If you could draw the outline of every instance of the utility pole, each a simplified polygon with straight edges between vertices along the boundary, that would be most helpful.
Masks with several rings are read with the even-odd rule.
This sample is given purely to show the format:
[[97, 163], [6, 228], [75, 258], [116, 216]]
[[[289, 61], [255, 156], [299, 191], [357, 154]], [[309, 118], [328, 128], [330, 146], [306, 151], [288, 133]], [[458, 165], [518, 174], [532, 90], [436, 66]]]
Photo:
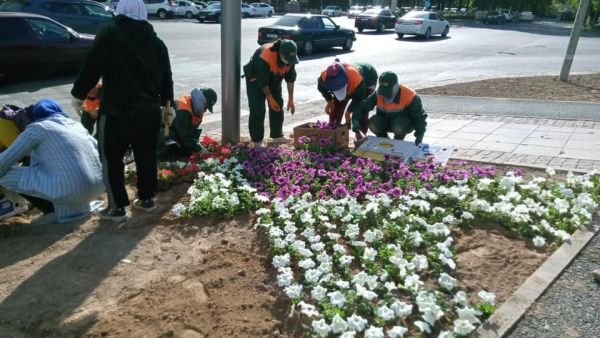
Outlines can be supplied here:
[[583, 27], [583, 23], [589, 6], [590, 0], [580, 0], [580, 2], [571, 34], [569, 43], [565, 58], [562, 67], [559, 78], [560, 81], [566, 82], [568, 79], [569, 73], [572, 65], [578, 42]]
[[240, 90], [241, 36], [241, 0], [228, 0], [222, 1], [221, 34], [221, 72], [222, 82], [221, 86], [222, 90], [222, 143], [231, 143], [235, 144], [240, 142]]

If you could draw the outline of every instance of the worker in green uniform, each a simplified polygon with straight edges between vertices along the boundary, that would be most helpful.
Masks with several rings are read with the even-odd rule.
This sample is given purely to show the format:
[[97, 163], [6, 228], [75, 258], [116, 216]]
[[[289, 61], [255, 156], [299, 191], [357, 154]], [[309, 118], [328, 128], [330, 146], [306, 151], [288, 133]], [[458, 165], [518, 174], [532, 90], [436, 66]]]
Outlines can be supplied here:
[[251, 139], [257, 146], [261, 145], [264, 138], [265, 100], [268, 102], [269, 112], [270, 137], [275, 141], [284, 141], [283, 134], [283, 127], [284, 115], [283, 110], [282, 83], [283, 79], [287, 84], [288, 97], [287, 110], [294, 114], [295, 110], [294, 99], [294, 83], [296, 79], [296, 73], [295, 66], [299, 61], [297, 54], [297, 47], [294, 41], [288, 40], [279, 40], [275, 42], [264, 44], [256, 50], [250, 60], [243, 68], [246, 81], [248, 100], [250, 112], [249, 117], [249, 128]]
[[[328, 66], [328, 68], [322, 72], [318, 79], [318, 89], [327, 102], [325, 110], [325, 113], [329, 115], [329, 123], [335, 125], [341, 125], [343, 116], [345, 116], [345, 123], [350, 129], [351, 121], [350, 112], [364, 100], [375, 91], [378, 75], [376, 69], [371, 64], [365, 63], [342, 63], [337, 58], [334, 63]], [[361, 139], [363, 133], [366, 134], [368, 130], [368, 114], [363, 114], [360, 123], [360, 130], [362, 133], [356, 133], [357, 140]]]
[[426, 129], [427, 121], [426, 123], [427, 115], [423, 109], [421, 99], [412, 88], [398, 83], [398, 78], [396, 74], [388, 71], [381, 74], [377, 91], [371, 95], [352, 111], [353, 115], [352, 126], [353, 131], [360, 132], [360, 120], [363, 115], [368, 113], [376, 107], [376, 114], [369, 119], [368, 124], [370, 130], [378, 137], [388, 137], [389, 132], [393, 133], [395, 139], [403, 140], [408, 133], [414, 131], [415, 141], [415, 145], [421, 146]]
[[217, 100], [217, 94], [212, 88], [196, 88], [191, 91], [190, 95], [182, 95], [177, 101], [175, 106], [176, 112], [168, 130], [168, 135], [165, 135], [165, 125], [163, 125], [160, 132], [163, 137], [159, 137], [159, 147], [158, 151], [161, 158], [165, 158], [189, 156], [193, 153], [201, 150], [199, 140], [202, 130], [200, 127], [204, 115], [207, 110], [212, 112], [213, 107]]

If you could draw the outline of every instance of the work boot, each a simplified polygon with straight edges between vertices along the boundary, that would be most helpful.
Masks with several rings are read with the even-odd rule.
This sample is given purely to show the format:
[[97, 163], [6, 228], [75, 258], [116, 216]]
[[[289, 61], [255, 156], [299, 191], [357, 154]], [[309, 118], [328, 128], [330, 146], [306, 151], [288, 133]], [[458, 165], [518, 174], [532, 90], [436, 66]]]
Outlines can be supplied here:
[[153, 199], [145, 199], [147, 200], [135, 199], [132, 205], [135, 209], [141, 210], [147, 212], [151, 212], [157, 209], [157, 207]]
[[600, 283], [600, 269], [595, 269], [597, 270], [592, 271], [592, 275], [597, 283]]
[[124, 208], [113, 208], [109, 207], [102, 210], [99, 214], [99, 218], [102, 220], [108, 220], [117, 222], [121, 222], [127, 220], [127, 214]]

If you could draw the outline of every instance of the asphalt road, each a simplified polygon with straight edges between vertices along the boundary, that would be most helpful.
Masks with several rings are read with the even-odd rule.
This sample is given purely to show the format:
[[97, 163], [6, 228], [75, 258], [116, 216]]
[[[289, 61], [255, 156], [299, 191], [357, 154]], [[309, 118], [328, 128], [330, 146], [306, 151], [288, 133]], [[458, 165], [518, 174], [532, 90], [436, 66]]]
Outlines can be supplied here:
[[[344, 61], [364, 61], [372, 63], [380, 72], [390, 70], [398, 73], [402, 82], [416, 88], [489, 78], [549, 74], [559, 73], [568, 41], [571, 26], [554, 22], [536, 22], [532, 23], [514, 23], [501, 26], [492, 26], [475, 23], [457, 23], [452, 25], [448, 38], [435, 37], [429, 40], [410, 37], [398, 40], [392, 29], [382, 34], [369, 31], [358, 35], [352, 51], [346, 52], [338, 48], [301, 58], [301, 62], [297, 67], [299, 76], [296, 85], [296, 95], [297, 106], [314, 106], [322, 99], [316, 89], [316, 81], [320, 72], [337, 56]], [[152, 24], [169, 49], [174, 76], [176, 95], [182, 95], [197, 86], [211, 86], [220, 94], [220, 25], [181, 19], [163, 21], [153, 20]], [[55, 79], [24, 82], [0, 87], [0, 103], [26, 104], [42, 97], [54, 97], [67, 105], [73, 77], [60, 77]], [[599, 71], [598, 54], [600, 47], [600, 32], [592, 32], [580, 39], [572, 71], [576, 73]], [[241, 56], [243, 65], [258, 46], [256, 42], [258, 27], [274, 22], [277, 18], [254, 18], [242, 20]], [[345, 18], [334, 18], [343, 27], [353, 28], [353, 20]], [[246, 107], [245, 88], [242, 80], [242, 108]], [[216, 106], [216, 113], [220, 112], [220, 106]]]

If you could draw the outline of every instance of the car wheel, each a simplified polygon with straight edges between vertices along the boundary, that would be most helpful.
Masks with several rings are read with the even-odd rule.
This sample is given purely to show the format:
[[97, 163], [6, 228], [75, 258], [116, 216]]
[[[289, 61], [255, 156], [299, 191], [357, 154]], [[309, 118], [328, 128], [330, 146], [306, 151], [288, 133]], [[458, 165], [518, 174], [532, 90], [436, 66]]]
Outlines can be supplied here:
[[185, 17], [189, 19], [193, 18], [193, 13], [191, 11], [187, 11], [185, 15]]
[[161, 19], [166, 19], [167, 17], [167, 12], [163, 9], [159, 9], [157, 12], [158, 17]]
[[377, 30], [378, 33], [383, 33], [385, 30], [385, 25], [384, 23], [380, 23]]
[[200, 19], [199, 17], [198, 21], [201, 23], [204, 23], [205, 19]]
[[307, 40], [304, 44], [303, 50], [303, 54], [308, 55], [312, 54], [314, 51], [314, 45], [312, 41], [311, 40]]
[[268, 17], [272, 17], [273, 13], [272, 11], [269, 11], [267, 15]]
[[221, 22], [221, 18], [219, 14], [216, 18], [216, 23], [220, 23]]
[[424, 39], [429, 39], [431, 36], [431, 29], [429, 26], [429, 29], [428, 27], [424, 36]]
[[346, 40], [345, 44], [343, 46], [343, 50], [347, 50], [345, 51], [351, 50], [351, 49], [353, 45], [353, 40], [355, 40], [351, 37], [348, 37]]
[[362, 33], [364, 29], [363, 27], [358, 27], [357, 30], [358, 28], [358, 32]]
[[247, 13], [243, 13], [243, 18], [248, 18], [251, 16]]
[[398, 38], [401, 39], [403, 38], [404, 34], [402, 33], [397, 33]]
[[447, 37], [447, 36], [449, 32], [449, 26], [446, 26], [442, 34], [440, 35], [443, 37]]

